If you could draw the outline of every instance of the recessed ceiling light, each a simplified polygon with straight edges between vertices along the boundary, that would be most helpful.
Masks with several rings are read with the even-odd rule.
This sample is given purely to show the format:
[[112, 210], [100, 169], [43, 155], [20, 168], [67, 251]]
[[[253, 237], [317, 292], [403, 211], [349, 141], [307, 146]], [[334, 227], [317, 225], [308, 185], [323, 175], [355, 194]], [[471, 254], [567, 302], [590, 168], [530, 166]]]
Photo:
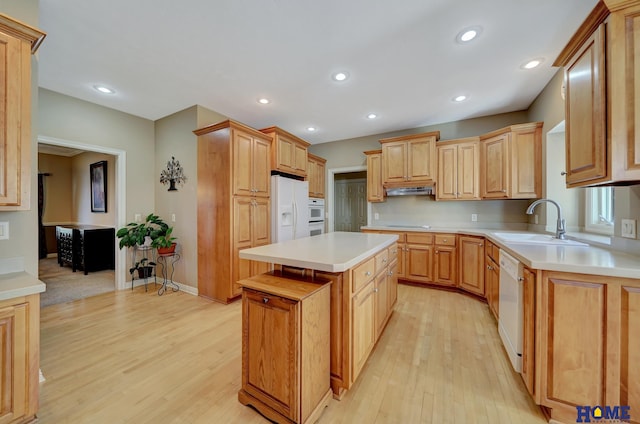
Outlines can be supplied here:
[[108, 87], [101, 85], [94, 85], [94, 89], [104, 94], [115, 94], [115, 90], [112, 89]]
[[454, 103], [455, 102], [462, 102], [468, 99], [468, 96], [464, 95], [460, 95], [453, 98]]
[[367, 115], [367, 118], [372, 120], [373, 119], [377, 118], [378, 116], [378, 115], [374, 113], [371, 113]]
[[260, 98], [256, 101], [258, 101], [258, 103], [265, 105], [270, 103], [270, 100], [266, 98]]
[[315, 132], [317, 129], [316, 127], [310, 126], [308, 128], [307, 126], [307, 131], [311, 132]]
[[457, 42], [463, 44], [470, 42], [476, 38], [480, 35], [482, 31], [482, 27], [478, 26], [472, 26], [474, 27], [469, 27], [462, 30], [457, 34], [456, 39]]
[[336, 81], [341, 82], [346, 80], [347, 78], [348, 80], [349, 74], [346, 72], [337, 72], [332, 75], [332, 78]]
[[537, 58], [539, 59], [534, 59], [527, 62], [521, 66], [521, 68], [526, 69], [533, 69], [539, 66], [543, 61], [543, 59]]

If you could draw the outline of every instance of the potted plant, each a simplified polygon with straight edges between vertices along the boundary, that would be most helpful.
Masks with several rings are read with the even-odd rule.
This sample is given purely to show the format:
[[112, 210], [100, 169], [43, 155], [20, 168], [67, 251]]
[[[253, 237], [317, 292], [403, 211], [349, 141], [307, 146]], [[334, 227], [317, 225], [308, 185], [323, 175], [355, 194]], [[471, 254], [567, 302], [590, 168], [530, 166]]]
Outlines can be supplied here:
[[128, 270], [133, 277], [133, 272], [137, 270], [139, 279], [143, 279], [151, 277], [153, 274], [153, 268], [155, 265], [155, 263], [150, 261], [146, 258], [142, 258], [141, 260], [136, 262], [133, 267]]
[[170, 254], [174, 252], [176, 247], [176, 242], [175, 244], [176, 237], [172, 236], [173, 227], [168, 227], [164, 233], [158, 236], [151, 241], [151, 246], [157, 249], [159, 255]]
[[150, 246], [153, 242], [153, 240], [165, 235], [167, 231], [170, 227], [157, 215], [151, 213], [146, 217], [144, 222], [140, 223], [131, 222], [117, 231], [116, 236], [120, 239], [118, 248], [140, 246]]

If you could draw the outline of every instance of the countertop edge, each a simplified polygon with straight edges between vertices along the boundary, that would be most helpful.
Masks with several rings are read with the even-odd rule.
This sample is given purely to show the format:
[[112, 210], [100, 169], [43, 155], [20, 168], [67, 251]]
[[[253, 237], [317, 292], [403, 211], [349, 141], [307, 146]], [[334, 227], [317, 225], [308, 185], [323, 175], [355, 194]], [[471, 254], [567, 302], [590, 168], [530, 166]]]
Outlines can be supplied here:
[[17, 272], [4, 274], [0, 274], [0, 300], [7, 300], [18, 297], [41, 293], [46, 291], [46, 285], [36, 277], [23, 271], [24, 272]]

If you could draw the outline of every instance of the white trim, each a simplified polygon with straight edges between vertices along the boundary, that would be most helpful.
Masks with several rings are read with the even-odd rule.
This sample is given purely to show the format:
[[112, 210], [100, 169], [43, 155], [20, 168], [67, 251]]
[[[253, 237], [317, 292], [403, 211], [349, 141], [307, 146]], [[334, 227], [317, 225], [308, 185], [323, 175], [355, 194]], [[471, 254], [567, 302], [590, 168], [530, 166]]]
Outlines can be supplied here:
[[[60, 139], [41, 135], [38, 135], [37, 141], [48, 144], [65, 147], [79, 149], [87, 151], [112, 155], [116, 158], [115, 186], [116, 206], [116, 229], [125, 225], [126, 221], [126, 151], [124, 150], [100, 146], [69, 140]], [[118, 243], [115, 243], [115, 290], [122, 290], [126, 288], [126, 251], [118, 248]]]
[[[611, 189], [611, 203], [608, 207], [613, 208], [613, 187], [590, 187], [585, 190], [585, 232], [594, 233], [610, 236], [614, 235], [614, 227], [613, 220], [615, 220], [615, 216], [612, 217], [612, 222], [608, 223], [599, 221], [599, 217], [602, 211], [599, 202], [601, 194], [600, 190], [605, 189]], [[597, 193], [598, 197], [593, 195]]]
[[[173, 280], [173, 283], [177, 284], [179, 288], [179, 291], [191, 295], [198, 296], [198, 291], [197, 287], [190, 286]], [[161, 287], [157, 287], [162, 285], [162, 277], [156, 277], [155, 283], [156, 287], [150, 288], [150, 286], [154, 285], [154, 281], [150, 276], [147, 282], [147, 291], [157, 291]], [[133, 287], [136, 288], [144, 285], [144, 279], [135, 279], [134, 282]], [[125, 289], [132, 290], [131, 281], [127, 281]], [[166, 292], [173, 292], [172, 287], [168, 287]]]
[[[366, 165], [360, 165], [362, 166], [357, 166], [338, 168], [333, 168], [328, 170], [327, 183], [327, 193], [325, 205], [326, 210], [328, 210], [328, 232], [334, 232], [334, 210], [333, 206], [334, 200], [334, 190], [335, 174], [366, 171], [367, 169]], [[367, 218], [368, 222], [371, 214], [371, 203], [367, 201]]]

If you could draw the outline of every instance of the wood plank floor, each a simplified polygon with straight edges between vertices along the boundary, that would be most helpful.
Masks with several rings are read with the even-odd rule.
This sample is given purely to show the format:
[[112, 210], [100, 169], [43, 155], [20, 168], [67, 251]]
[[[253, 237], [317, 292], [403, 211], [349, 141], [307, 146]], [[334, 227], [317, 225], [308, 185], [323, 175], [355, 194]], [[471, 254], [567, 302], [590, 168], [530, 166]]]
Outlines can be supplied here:
[[[268, 422], [252, 409], [241, 405], [237, 400], [241, 374], [241, 306], [239, 302], [225, 306], [179, 292], [158, 296], [152, 287], [146, 294], [142, 288], [111, 293], [43, 309], [41, 316], [41, 368], [46, 379], [41, 385], [39, 417], [41, 423], [262, 423]], [[519, 376], [512, 369], [500, 342], [495, 323], [486, 304], [459, 294], [416, 287], [399, 285], [399, 302], [386, 330], [355, 385], [340, 402], [333, 400], [320, 418], [319, 423], [546, 423], [536, 404], [531, 401]]]

